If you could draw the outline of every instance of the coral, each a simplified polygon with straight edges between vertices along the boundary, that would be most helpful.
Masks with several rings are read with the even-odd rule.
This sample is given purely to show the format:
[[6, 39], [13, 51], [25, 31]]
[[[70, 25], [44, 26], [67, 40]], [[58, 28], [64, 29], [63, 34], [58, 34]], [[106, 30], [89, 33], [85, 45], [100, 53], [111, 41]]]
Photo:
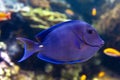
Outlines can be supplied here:
[[7, 46], [6, 45], [4, 42], [0, 42], [0, 49], [1, 49], [5, 50]]
[[[38, 59], [36, 56], [31, 56], [31, 58], [27, 59], [27, 60], [20, 63], [16, 62], [18, 59], [19, 55], [19, 59], [24, 51], [23, 46], [21, 46], [19, 52], [11, 53], [14, 50], [18, 49], [18, 47], [16, 47], [17, 42], [14, 41], [16, 41], [16, 37], [25, 37], [34, 40], [34, 38], [33, 38], [35, 34], [41, 31], [40, 29], [45, 29], [57, 23], [62, 22], [68, 20], [68, 19], [65, 14], [59, 13], [61, 12], [65, 13], [65, 10], [68, 9], [72, 10], [73, 9], [76, 16], [76, 12], [83, 16], [84, 20], [91, 20], [92, 17], [90, 15], [92, 14], [89, 14], [92, 7], [93, 8], [95, 4], [99, 7], [102, 7], [103, 0], [101, 0], [99, 6], [98, 5], [99, 2], [94, 0], [86, 1], [88, 0], [77, 0], [73, 1], [69, 0], [67, 0], [66, 1], [70, 3], [62, 3], [62, 1], [64, 2], [65, 0], [19, 0], [20, 1], [29, 1], [28, 3], [32, 4], [33, 7], [40, 7], [38, 8], [30, 8], [30, 12], [19, 12], [22, 14], [16, 13], [12, 14], [12, 18], [10, 21], [2, 22], [0, 24], [0, 40], [4, 40], [4, 42], [0, 42], [0, 80], [119, 80], [119, 73], [118, 76], [113, 76], [117, 74], [112, 71], [116, 69], [117, 72], [120, 73], [119, 67], [118, 66], [120, 65], [119, 62], [120, 59], [117, 60], [116, 58], [109, 58], [107, 62], [106, 61], [106, 56], [105, 58], [101, 58], [101, 54], [97, 54], [90, 60], [84, 63], [72, 64], [67, 64], [57, 65], [48, 63]], [[120, 26], [120, 7], [118, 4], [116, 7], [102, 15], [100, 21], [99, 20], [97, 25], [96, 23], [96, 28], [100, 31], [102, 36], [105, 40], [106, 45], [103, 47], [114, 47], [119, 50], [120, 40], [120, 32], [119, 34]], [[53, 11], [50, 10], [48, 6], [49, 1], [51, 2], [52, 7], [51, 7]], [[107, 64], [109, 69], [105, 69], [103, 65], [103, 63]], [[110, 69], [111, 67], [113, 67], [111, 72]], [[54, 12], [56, 11], [54, 10], [58, 11], [60, 12]], [[43, 5], [41, 7], [40, 3], [41, 4]], [[5, 41], [7, 45], [4, 43]], [[70, 4], [70, 5], [67, 4], [71, 3]], [[48, 1], [48, 2], [47, 2], [44, 1]], [[10, 37], [12, 36], [13, 38]]]
[[50, 9], [50, 4], [49, 0], [19, 0], [19, 1], [24, 3], [25, 4], [29, 5], [33, 7], [38, 7]]
[[50, 5], [49, 0], [30, 0], [30, 2], [31, 6], [36, 7], [49, 8], [50, 8]]
[[45, 9], [47, 10], [43, 10], [42, 8], [38, 8], [32, 9], [31, 7], [31, 11], [27, 13], [23, 13], [22, 11], [22, 15], [26, 18], [25, 19], [29, 21], [31, 25], [31, 27], [36, 28], [41, 28], [45, 29], [57, 23], [67, 20], [67, 19], [66, 15], [58, 12], [53, 12], [49, 10]]
[[[11, 64], [9, 64], [13, 62], [8, 63], [8, 62], [4, 60], [0, 62], [0, 80], [13, 80], [14, 76], [17, 76], [15, 75], [19, 74], [20, 68], [19, 66], [14, 64], [14, 62], [11, 66]], [[17, 80], [19, 80], [18, 78]], [[14, 78], [14, 80], [15, 80], [15, 79]]]
[[101, 19], [98, 23], [97, 27], [96, 27], [99, 31], [100, 32], [101, 32], [105, 40], [106, 44], [105, 46], [108, 47], [113, 47], [119, 50], [120, 50], [119, 46], [120, 48], [120, 4], [119, 4], [117, 5], [111, 10], [107, 12], [101, 16]]
[[62, 75], [62, 78], [69, 80], [75, 80], [73, 79], [78, 80], [79, 76], [79, 73], [83, 72], [82, 71], [82, 65], [77, 64], [75, 65], [66, 65], [65, 68], [64, 67], [61, 71]]
[[9, 54], [7, 50], [7, 46], [4, 42], [0, 42], [0, 80], [34, 80], [32, 79], [34, 74], [31, 74], [33, 73], [28, 71], [26, 72], [20, 69], [20, 67], [12, 62], [8, 54]]
[[[105, 44], [101, 50], [102, 51], [105, 49], [106, 48], [114, 48], [118, 50], [119, 52], [120, 50], [120, 4], [117, 4], [114, 8], [102, 15], [101, 14], [101, 19], [99, 20], [97, 25], [96, 26], [97, 30], [101, 33], [101, 37], [103, 37], [103, 39], [105, 42]], [[120, 66], [119, 61], [119, 59], [117, 58], [110, 57], [103, 54], [100, 54], [101, 59], [102, 63], [102, 65], [103, 65], [108, 68], [111, 69], [111, 70], [116, 72], [116, 73], [120, 74], [120, 70], [116, 67], [119, 66]], [[104, 52], [102, 52], [100, 52], [102, 53]]]

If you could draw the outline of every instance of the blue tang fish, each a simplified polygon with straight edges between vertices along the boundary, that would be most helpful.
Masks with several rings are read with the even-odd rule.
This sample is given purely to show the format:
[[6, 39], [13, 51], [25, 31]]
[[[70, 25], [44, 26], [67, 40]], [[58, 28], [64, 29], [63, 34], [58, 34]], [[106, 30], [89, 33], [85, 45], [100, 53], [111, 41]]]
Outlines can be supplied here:
[[26, 59], [32, 55], [33, 54], [37, 52], [38, 52], [37, 57], [42, 60], [52, 63], [57, 64], [62, 64], [66, 63], [70, 64], [74, 63], [83, 62], [91, 58], [100, 48], [104, 43], [104, 42], [100, 37], [94, 28], [89, 24], [83, 21], [77, 20], [70, 20], [72, 21], [68, 21], [60, 23], [59, 23], [53, 26], [48, 29], [41, 32], [36, 35], [35, 37], [38, 42], [33, 41], [28, 39], [19, 37], [15, 39], [22, 41], [24, 44], [25, 49], [24, 54], [24, 56], [18, 61], [20, 62]]

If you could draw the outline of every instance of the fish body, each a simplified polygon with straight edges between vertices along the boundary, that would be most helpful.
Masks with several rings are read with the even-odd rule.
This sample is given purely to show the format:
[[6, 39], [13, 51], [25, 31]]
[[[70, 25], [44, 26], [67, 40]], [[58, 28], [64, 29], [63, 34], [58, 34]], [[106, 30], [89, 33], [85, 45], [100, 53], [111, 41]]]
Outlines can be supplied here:
[[117, 50], [113, 48], [105, 48], [107, 49], [103, 49], [105, 50], [103, 51], [106, 55], [114, 57], [120, 57], [120, 52]]
[[38, 41], [39, 42], [35, 42], [25, 38], [16, 38], [19, 40], [23, 42], [24, 42], [25, 47], [25, 51], [24, 55], [21, 60], [18, 61], [20, 62], [26, 59], [32, 55], [33, 53], [38, 52], [37, 56], [38, 58], [46, 61], [49, 62], [57, 64], [70, 63], [84, 62], [85, 61], [89, 59], [94, 55], [96, 51], [98, 51], [100, 47], [104, 44], [104, 42], [99, 36], [94, 28], [89, 24], [83, 21], [75, 20], [71, 20], [73, 21], [68, 21], [57, 24], [46, 30], [40, 33], [35, 36]]
[[93, 8], [92, 11], [91, 15], [92, 13], [92, 16], [96, 16], [97, 12], [96, 8]]
[[11, 13], [7, 12], [9, 13], [1, 12], [0, 13], [0, 21], [3, 21], [11, 19]]

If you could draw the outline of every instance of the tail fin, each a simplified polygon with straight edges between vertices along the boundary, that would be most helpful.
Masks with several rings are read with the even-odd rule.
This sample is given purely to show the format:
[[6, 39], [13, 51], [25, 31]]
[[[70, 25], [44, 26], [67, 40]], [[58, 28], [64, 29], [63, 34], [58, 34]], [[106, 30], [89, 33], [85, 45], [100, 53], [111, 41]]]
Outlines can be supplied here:
[[25, 60], [32, 55], [34, 55], [32, 54], [39, 51], [39, 47], [38, 46], [39, 44], [38, 43], [28, 39], [22, 38], [18, 37], [20, 38], [15, 38], [18, 40], [24, 43], [24, 48], [25, 46], [24, 52], [24, 56], [17, 62], [20, 62], [24, 60]]

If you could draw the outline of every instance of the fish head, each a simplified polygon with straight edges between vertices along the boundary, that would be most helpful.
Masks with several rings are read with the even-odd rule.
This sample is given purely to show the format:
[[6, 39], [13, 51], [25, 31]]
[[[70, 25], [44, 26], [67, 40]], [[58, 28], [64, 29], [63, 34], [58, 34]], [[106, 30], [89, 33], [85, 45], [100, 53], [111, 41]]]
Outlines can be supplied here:
[[99, 47], [103, 46], [104, 42], [100, 36], [99, 36], [97, 32], [94, 28], [94, 27], [89, 24], [85, 22], [81, 22], [83, 21], [79, 22], [78, 23], [75, 27], [74, 30], [75, 33], [81, 41], [90, 46]]
[[81, 60], [81, 62], [83, 62], [90, 59], [92, 57], [93, 57], [96, 52], [103, 46], [104, 42], [100, 37], [97, 32], [94, 28], [94, 27], [89, 24], [85, 22], [78, 21], [78, 23], [74, 25], [74, 28], [72, 29], [75, 34], [76, 37], [81, 41], [80, 44], [80, 49], [78, 50], [79, 56], [77, 55], [74, 56], [78, 56], [79, 60]]
[[104, 41], [102, 39], [98, 34], [97, 32], [91, 25], [87, 24], [86, 24], [83, 31], [83, 38], [82, 38], [85, 43], [91, 46], [100, 47], [104, 45]]

